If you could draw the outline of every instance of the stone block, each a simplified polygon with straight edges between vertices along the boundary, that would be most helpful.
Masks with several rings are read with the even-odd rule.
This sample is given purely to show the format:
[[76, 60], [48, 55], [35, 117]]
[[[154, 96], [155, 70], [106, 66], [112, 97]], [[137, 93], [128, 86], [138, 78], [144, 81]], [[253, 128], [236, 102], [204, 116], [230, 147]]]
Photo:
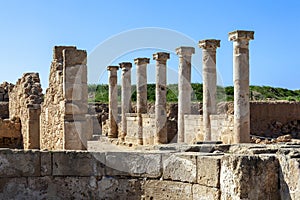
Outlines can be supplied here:
[[288, 199], [295, 200], [300, 199], [300, 192], [299, 194], [300, 188], [300, 151], [295, 154], [296, 153], [292, 151], [287, 155], [283, 153], [278, 154], [278, 156], [280, 164], [279, 176], [280, 182], [280, 195], [281, 199]]
[[142, 199], [148, 200], [157, 199], [168, 200], [166, 199], [175, 200], [183, 200], [181, 199], [188, 200], [192, 200], [193, 198], [192, 185], [193, 184], [170, 181], [153, 180], [150, 180], [146, 181], [143, 187], [144, 191], [144, 196], [143, 194]]
[[64, 98], [68, 101], [85, 101], [83, 100], [87, 99], [87, 85], [85, 84], [70, 84], [66, 83], [63, 88], [64, 94]]
[[66, 199], [99, 199], [97, 192], [97, 178], [93, 176], [89, 177], [50, 177], [32, 178], [28, 178], [28, 186], [24, 192], [24, 196], [27, 199], [57, 199], [61, 200]]
[[190, 152], [188, 153], [179, 153], [168, 155], [163, 155], [163, 179], [168, 179], [172, 180], [185, 182], [196, 183], [197, 179], [197, 164], [196, 160], [197, 156], [196, 157], [197, 153]]
[[104, 171], [105, 155], [104, 153], [97, 153], [74, 151], [66, 151], [64, 152], [53, 152], [53, 162], [52, 164], [53, 176], [79, 176], [77, 177], [84, 176], [100, 176], [104, 175]]
[[78, 121], [74, 121], [76, 122], [65, 122], [64, 124], [65, 140], [64, 138], [65, 144], [65, 149], [74, 150], [80, 150], [82, 149], [82, 145], [84, 141], [84, 138], [82, 138], [83, 130], [82, 132], [83, 128], [84, 122]]
[[77, 115], [86, 114], [88, 109], [88, 108], [87, 104], [79, 102], [73, 101], [74, 102], [69, 102], [65, 103], [65, 114], [68, 115]]
[[98, 188], [98, 192], [97, 197], [101, 199], [118, 199], [123, 200], [121, 199], [132, 200], [141, 199], [142, 193], [142, 181], [138, 179], [129, 179], [131, 178], [125, 179], [119, 179], [112, 177], [110, 177], [106, 176], [97, 182]]
[[76, 47], [74, 46], [54, 46], [53, 51], [53, 60], [62, 61], [63, 59], [63, 50], [65, 49], [69, 49], [76, 50]]
[[40, 176], [41, 163], [40, 162], [40, 153], [37, 151], [18, 151], [10, 150], [6, 149], [8, 150], [0, 150], [0, 177], [11, 177], [32, 176]]
[[74, 66], [66, 67], [64, 73], [64, 83], [67, 84], [87, 84], [87, 66], [85, 65], [78, 65]]
[[63, 63], [64, 67], [68, 67], [78, 65], [85, 65], [87, 62], [87, 52], [85, 50], [69, 49], [64, 49], [63, 52]]
[[193, 193], [193, 199], [196, 200], [219, 200], [220, 198], [220, 189], [212, 187], [209, 187], [197, 184], [194, 184], [192, 189]]
[[278, 165], [278, 161], [275, 156], [269, 155], [259, 156], [237, 155], [224, 155], [221, 161], [220, 188], [221, 188], [221, 199], [271, 199], [273, 200], [280, 199], [279, 190]]
[[[27, 183], [27, 179], [23, 177], [15, 178], [5, 178], [1, 177], [0, 180], [0, 199], [34, 199], [32, 198], [28, 198], [29, 195], [28, 194], [26, 195], [27, 190], [25, 189], [28, 187]], [[32, 197], [31, 195], [30, 197]]]
[[40, 155], [41, 169], [41, 176], [51, 176], [52, 174], [52, 156], [51, 152], [47, 151], [40, 151]]
[[219, 176], [220, 178], [221, 158], [223, 157], [219, 156], [198, 156], [197, 159], [197, 172], [198, 170], [197, 177], [197, 182], [202, 185], [210, 187], [214, 187], [218, 188], [220, 187], [220, 183]]
[[106, 165], [107, 169], [106, 171], [106, 175], [113, 176], [129, 176], [140, 177], [157, 178], [161, 176], [161, 155], [156, 153], [144, 153], [124, 152], [106, 152]]

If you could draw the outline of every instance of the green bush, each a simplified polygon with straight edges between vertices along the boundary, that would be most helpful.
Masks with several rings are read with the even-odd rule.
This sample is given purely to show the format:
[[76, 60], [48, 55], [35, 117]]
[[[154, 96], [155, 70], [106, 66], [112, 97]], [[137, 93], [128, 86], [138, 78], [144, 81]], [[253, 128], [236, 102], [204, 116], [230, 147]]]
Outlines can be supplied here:
[[[250, 86], [250, 99], [261, 100], [271, 99], [275, 100], [279, 100], [300, 101], [300, 90], [291, 90], [283, 88], [275, 88], [268, 86]], [[89, 99], [89, 101], [102, 102], [108, 102], [108, 95], [109, 89], [107, 84], [100, 84], [98, 85], [94, 84], [90, 84], [88, 87], [89, 96], [91, 97], [94, 96], [94, 99]], [[217, 101], [233, 101], [234, 97], [234, 90], [233, 86], [229, 86], [225, 87], [217, 86]], [[191, 83], [192, 90], [191, 99], [195, 102], [201, 102], [203, 98], [203, 85], [199, 83]], [[178, 102], [178, 84], [171, 84], [167, 86], [167, 102]], [[147, 84], [147, 97], [149, 102], [155, 102], [155, 84]], [[132, 94], [131, 98], [134, 103], [136, 100], [136, 86], [132, 84]], [[118, 86], [118, 97], [120, 102], [121, 92], [121, 88], [122, 87]]]

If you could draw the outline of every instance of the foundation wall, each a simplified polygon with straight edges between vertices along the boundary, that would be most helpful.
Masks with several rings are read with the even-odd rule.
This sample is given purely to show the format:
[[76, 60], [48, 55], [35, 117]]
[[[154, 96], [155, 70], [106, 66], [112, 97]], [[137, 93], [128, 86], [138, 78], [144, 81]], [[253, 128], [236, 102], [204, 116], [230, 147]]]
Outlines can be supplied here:
[[[298, 182], [293, 180], [300, 174], [296, 158], [283, 154], [245, 155], [225, 154], [206, 154], [194, 152], [177, 153], [163, 152], [149, 152], [145, 153], [129, 152], [97, 152], [75, 151], [56, 151], [52, 152], [42, 151], [30, 151], [0, 150], [0, 160], [2, 164], [0, 175], [0, 199], [17, 199], [21, 198], [36, 199], [140, 199], [207, 199], [211, 200], [228, 199], [280, 199], [280, 197], [292, 197], [288, 199], [298, 199], [297, 192], [299, 188]], [[293, 165], [293, 176], [288, 175], [289, 165]], [[280, 157], [280, 163], [277, 158]]]

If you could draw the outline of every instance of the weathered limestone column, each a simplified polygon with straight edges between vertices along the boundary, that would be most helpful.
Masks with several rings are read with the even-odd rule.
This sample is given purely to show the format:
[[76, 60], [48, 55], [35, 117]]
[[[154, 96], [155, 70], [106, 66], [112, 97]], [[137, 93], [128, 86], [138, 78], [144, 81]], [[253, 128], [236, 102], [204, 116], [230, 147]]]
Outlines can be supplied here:
[[117, 123], [118, 113], [118, 107], [117, 90], [118, 92], [117, 85], [117, 70], [120, 68], [117, 66], [108, 66], [107, 69], [108, 70], [110, 71], [109, 78], [109, 128], [108, 137], [111, 138], [117, 138], [118, 134], [118, 127]]
[[131, 73], [132, 63], [128, 62], [123, 62], [119, 64], [121, 69], [122, 69], [122, 76], [121, 97], [121, 101], [122, 119], [122, 124], [121, 137], [120, 135], [121, 140], [125, 140], [124, 139], [127, 134], [127, 123], [125, 114], [130, 112], [131, 106]]
[[254, 39], [254, 31], [248, 31], [238, 30], [229, 33], [229, 40], [234, 42], [233, 43], [234, 52], [233, 50], [234, 75], [234, 79], [233, 77], [234, 85], [234, 132], [233, 143], [245, 143], [250, 142], [250, 127], [249, 94], [249, 41]]
[[190, 114], [191, 110], [191, 57], [195, 52], [195, 48], [193, 47], [180, 47], [176, 49], [176, 54], [179, 55], [179, 67], [178, 71], [179, 75], [178, 80], [178, 89], [179, 93], [178, 100], [178, 137], [177, 142], [185, 142], [184, 133], [184, 115], [186, 114]]
[[212, 137], [211, 136], [211, 128], [210, 115], [215, 114], [216, 114], [216, 91], [217, 87], [216, 82], [217, 77], [216, 76], [216, 49], [221, 46], [220, 45], [220, 40], [210, 39], [209, 40], [205, 40], [199, 41], [199, 47], [202, 48], [202, 61], [203, 65], [202, 69], [203, 83], [203, 126], [205, 138], [204, 137], [205, 141], [210, 141]]
[[167, 91], [166, 82], [167, 77], [166, 76], [166, 65], [167, 59], [171, 58], [169, 53], [162, 52], [158, 52], [158, 53], [153, 54], [153, 59], [156, 60], [156, 82], [155, 113], [156, 131], [156, 135], [155, 137], [156, 143], [161, 144], [167, 143], [167, 124], [166, 105], [166, 93]]
[[136, 84], [137, 94], [137, 105], [138, 125], [138, 144], [142, 145], [143, 143], [143, 127], [142, 114], [147, 113], [147, 64], [149, 64], [150, 60], [149, 58], [135, 58], [134, 61], [136, 65], [137, 80]]

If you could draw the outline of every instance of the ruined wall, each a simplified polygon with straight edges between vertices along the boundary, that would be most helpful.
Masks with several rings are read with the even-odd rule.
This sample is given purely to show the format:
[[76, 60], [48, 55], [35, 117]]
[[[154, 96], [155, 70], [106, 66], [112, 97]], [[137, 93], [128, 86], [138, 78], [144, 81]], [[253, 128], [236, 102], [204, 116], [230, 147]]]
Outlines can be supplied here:
[[295, 138], [300, 138], [300, 102], [287, 102], [289, 101], [279, 102], [250, 102], [250, 120], [251, 134], [260, 136], [273, 137], [277, 137], [286, 134], [291, 134]]
[[4, 119], [9, 118], [9, 90], [11, 90], [12, 89], [14, 85], [10, 83], [4, 82], [1, 84], [0, 85], [0, 118]]
[[[267, 137], [271, 137], [275, 138], [283, 135], [290, 134], [293, 138], [300, 139], [300, 102], [250, 102], [250, 133], [253, 135]], [[218, 105], [218, 115], [211, 115], [212, 141], [221, 141], [226, 144], [232, 143], [233, 139], [233, 111], [233, 106], [232, 102], [223, 102]], [[185, 135], [187, 143], [192, 143], [195, 141], [202, 141], [204, 136], [202, 122], [202, 115], [185, 115]]]
[[0, 117], [1, 119], [5, 119], [9, 118], [9, 102], [0, 102]]
[[39, 127], [40, 105], [43, 100], [42, 88], [41, 87], [39, 75], [38, 73], [24, 73], [22, 77], [17, 82], [14, 86], [10, 88], [9, 93], [9, 116], [11, 120], [19, 118], [21, 122], [21, 130], [23, 141], [23, 145], [25, 149], [32, 149], [39, 148], [39, 135], [40, 137]]
[[[151, 145], [155, 144], [155, 118], [154, 114], [142, 114], [143, 134], [143, 144], [146, 145]], [[127, 134], [124, 140], [128, 143], [137, 144], [138, 142], [138, 118], [136, 113], [128, 113], [126, 114], [127, 126]], [[177, 120], [176, 122], [171, 118], [171, 117], [167, 117], [167, 137], [168, 143], [175, 143], [177, 140]], [[175, 128], [176, 132], [174, 130]], [[176, 123], [175, 125], [174, 122]]]
[[21, 124], [19, 119], [9, 120], [11, 119], [0, 119], [0, 148], [22, 148], [23, 146], [23, 142], [21, 132]]
[[89, 123], [91, 121], [86, 119], [87, 109], [87, 100], [88, 96], [87, 87], [87, 68], [86, 63], [87, 56], [86, 51], [76, 49], [76, 47], [56, 46], [53, 51], [53, 60], [51, 64], [49, 80], [49, 86], [46, 91], [44, 102], [42, 106], [41, 119], [41, 148], [44, 149], [54, 150], [65, 149], [86, 149], [86, 140], [90, 138], [91, 132]]
[[[264, 147], [258, 148], [262, 154], [253, 154], [255, 149], [248, 147], [248, 154], [234, 153], [217, 153], [160, 151], [143, 153], [131, 152], [113, 152], [57, 151], [52, 152], [42, 151], [30, 151], [0, 150], [1, 172], [0, 199], [17, 199], [21, 198], [34, 199], [142, 199], [185, 199], [189, 200], [207, 199], [211, 200], [230, 199], [290, 199], [294, 200], [299, 199], [299, 182], [297, 178], [300, 174], [298, 157], [300, 153], [286, 154], [292, 148], [283, 146], [279, 149], [273, 149], [273, 154], [266, 154], [269, 150]], [[241, 149], [239, 146], [233, 146], [229, 148]], [[214, 147], [222, 149], [224, 146]], [[289, 169], [293, 169], [292, 175]]]
[[185, 142], [190, 144], [195, 142], [198, 141], [203, 141], [205, 137], [204, 138], [203, 129], [203, 116], [201, 115], [185, 115], [184, 118], [184, 125], [185, 123], [184, 132], [184, 138]]
[[9, 100], [9, 94], [8, 94], [10, 89], [12, 89], [14, 85], [10, 83], [6, 82], [2, 82], [4, 83], [0, 84], [0, 102], [8, 102]]

